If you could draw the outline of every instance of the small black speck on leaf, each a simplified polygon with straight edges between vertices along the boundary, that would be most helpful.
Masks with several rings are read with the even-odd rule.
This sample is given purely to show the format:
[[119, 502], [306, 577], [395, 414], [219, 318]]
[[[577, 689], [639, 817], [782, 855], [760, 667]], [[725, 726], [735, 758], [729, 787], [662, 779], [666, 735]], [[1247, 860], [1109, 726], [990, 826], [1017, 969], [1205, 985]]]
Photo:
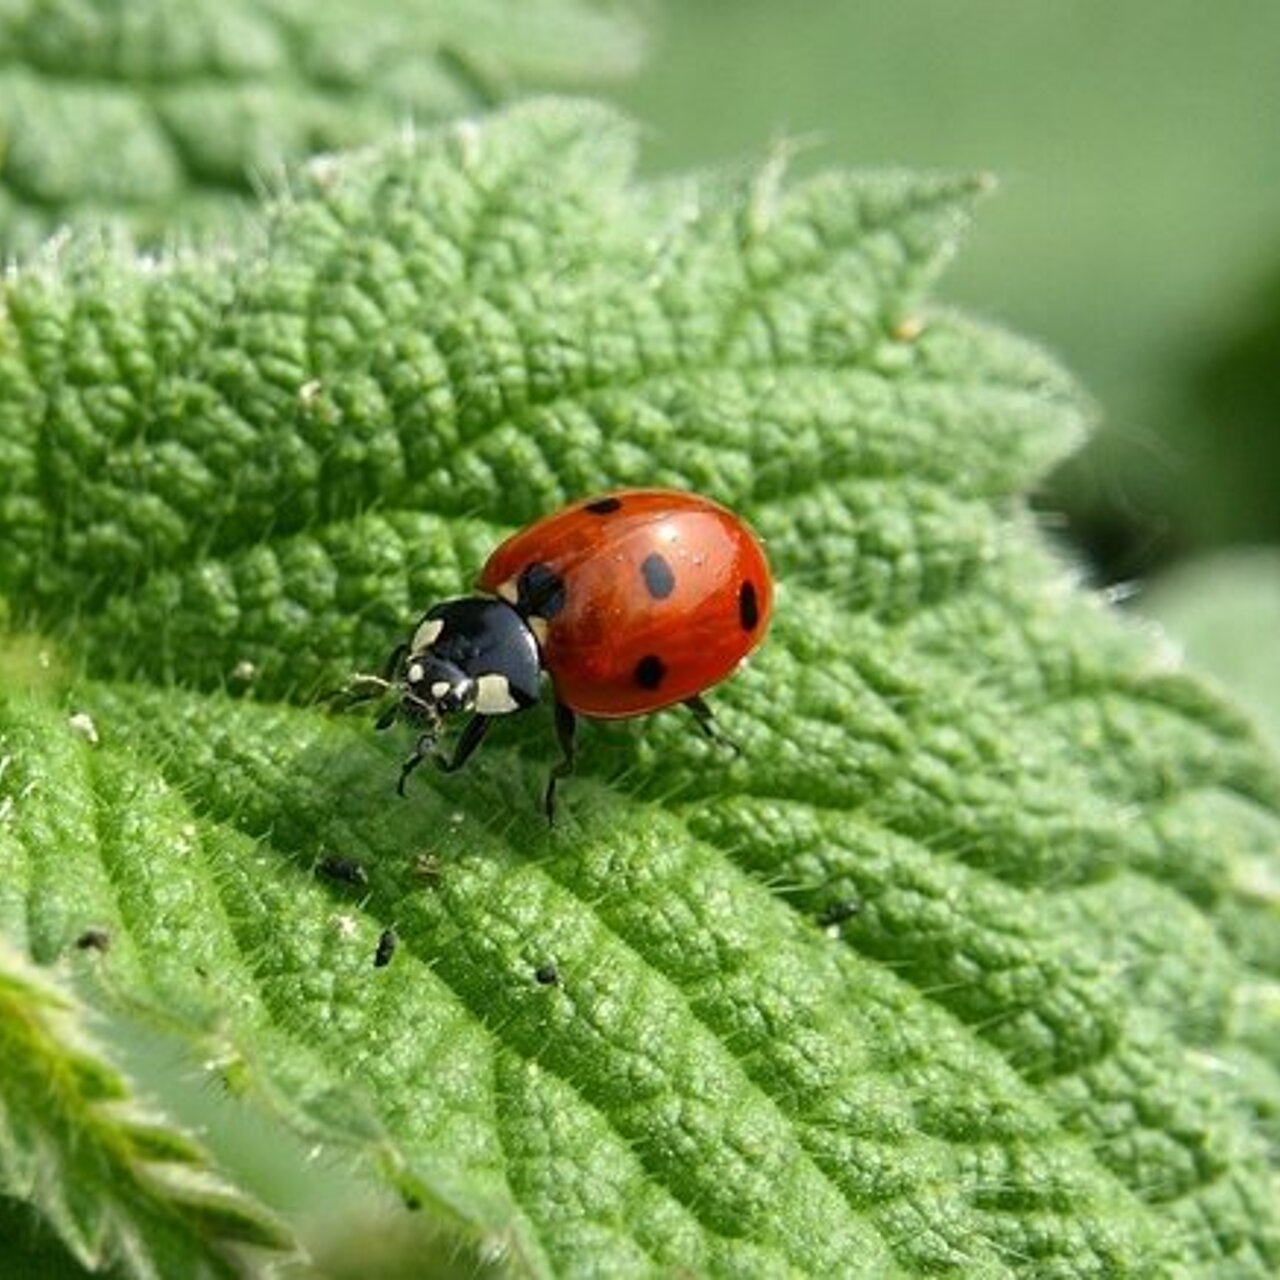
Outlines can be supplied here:
[[420, 879], [430, 885], [437, 885], [443, 877], [443, 867], [440, 859], [435, 853], [421, 853], [415, 860], [413, 868], [414, 874]]
[[378, 968], [386, 967], [391, 961], [397, 948], [399, 940], [394, 929], [387, 927], [382, 931], [377, 944], [374, 959], [374, 966]]
[[316, 866], [319, 872], [329, 880], [358, 888], [367, 887], [368, 879], [364, 867], [355, 859], [338, 855], [325, 855]]
[[824, 927], [832, 927], [843, 923], [857, 915], [861, 909], [861, 905], [856, 899], [841, 899], [827, 905], [818, 916], [818, 923]]

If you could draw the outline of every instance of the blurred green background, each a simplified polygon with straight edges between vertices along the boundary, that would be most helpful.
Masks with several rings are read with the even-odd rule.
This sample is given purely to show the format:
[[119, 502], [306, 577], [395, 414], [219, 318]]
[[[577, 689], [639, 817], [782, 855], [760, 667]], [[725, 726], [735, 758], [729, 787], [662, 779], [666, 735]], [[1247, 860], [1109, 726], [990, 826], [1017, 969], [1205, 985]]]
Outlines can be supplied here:
[[869, 4], [816, 0], [787, 5], [759, 0], [669, 0], [655, 14], [655, 43], [645, 70], [616, 94], [650, 128], [647, 162], [655, 170], [745, 159], [772, 137], [812, 142], [795, 160], [800, 170], [836, 164], [989, 169], [1001, 182], [943, 288], [944, 297], [1039, 338], [1059, 354], [1099, 400], [1103, 424], [1091, 448], [1055, 476], [1039, 505], [1068, 514], [1071, 538], [1087, 549], [1103, 581], [1146, 576], [1176, 557], [1219, 542], [1280, 540], [1280, 6], [1272, 0], [1056, 0], [897, 0]]

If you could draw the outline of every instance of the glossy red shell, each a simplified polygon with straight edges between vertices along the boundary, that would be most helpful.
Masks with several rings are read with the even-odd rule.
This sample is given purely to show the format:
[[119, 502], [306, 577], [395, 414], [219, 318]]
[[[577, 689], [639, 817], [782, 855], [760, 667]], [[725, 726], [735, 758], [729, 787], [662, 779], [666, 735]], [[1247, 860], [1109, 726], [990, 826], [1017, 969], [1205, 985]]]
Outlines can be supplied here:
[[614, 718], [644, 714], [688, 699], [726, 678], [763, 639], [772, 607], [772, 580], [761, 544], [738, 516], [708, 499], [675, 490], [622, 490], [577, 502], [530, 525], [500, 545], [485, 566], [479, 583], [484, 590], [513, 599], [522, 573], [537, 564], [557, 575], [564, 590], [540, 637], [543, 663], [563, 704], [589, 717]]

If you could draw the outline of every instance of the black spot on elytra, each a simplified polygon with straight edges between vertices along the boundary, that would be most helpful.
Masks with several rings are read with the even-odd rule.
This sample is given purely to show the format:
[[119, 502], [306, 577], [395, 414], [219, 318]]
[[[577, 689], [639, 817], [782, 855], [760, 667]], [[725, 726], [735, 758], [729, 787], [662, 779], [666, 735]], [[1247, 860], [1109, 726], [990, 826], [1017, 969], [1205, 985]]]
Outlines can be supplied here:
[[565, 591], [563, 579], [545, 564], [535, 562], [524, 569], [517, 580], [517, 595], [516, 608], [523, 616], [550, 619], [563, 609], [565, 602]]
[[675, 576], [668, 561], [660, 554], [655, 552], [646, 557], [640, 567], [649, 594], [656, 599], [666, 599], [675, 588]]
[[739, 615], [742, 628], [747, 631], [753, 631], [759, 623], [759, 608], [756, 589], [753, 583], [749, 580], [742, 583], [739, 593]]
[[649, 690], [656, 690], [661, 684], [666, 674], [666, 666], [657, 655], [650, 654], [645, 656], [637, 663], [634, 673], [635, 680], [643, 688]]
[[598, 515], [606, 515], [617, 511], [622, 505], [620, 499], [613, 497], [606, 497], [587, 504], [583, 510]]

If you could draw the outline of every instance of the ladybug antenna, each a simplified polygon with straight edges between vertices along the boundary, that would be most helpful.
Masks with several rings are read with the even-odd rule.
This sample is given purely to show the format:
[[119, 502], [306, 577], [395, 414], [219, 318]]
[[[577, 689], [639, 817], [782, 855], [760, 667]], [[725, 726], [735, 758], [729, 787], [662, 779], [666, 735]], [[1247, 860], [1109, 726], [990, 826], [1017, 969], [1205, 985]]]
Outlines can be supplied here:
[[391, 682], [382, 676], [364, 673], [356, 673], [343, 686], [320, 695], [320, 701], [327, 703], [333, 710], [346, 711], [363, 703], [375, 700], [394, 690], [399, 695], [401, 685]]
[[405, 681], [387, 685], [387, 689], [396, 691], [396, 699], [381, 714], [375, 723], [375, 728], [381, 732], [403, 718], [420, 727], [420, 742], [433, 742], [441, 733], [443, 718], [439, 707], [432, 701], [425, 699], [413, 691]]

